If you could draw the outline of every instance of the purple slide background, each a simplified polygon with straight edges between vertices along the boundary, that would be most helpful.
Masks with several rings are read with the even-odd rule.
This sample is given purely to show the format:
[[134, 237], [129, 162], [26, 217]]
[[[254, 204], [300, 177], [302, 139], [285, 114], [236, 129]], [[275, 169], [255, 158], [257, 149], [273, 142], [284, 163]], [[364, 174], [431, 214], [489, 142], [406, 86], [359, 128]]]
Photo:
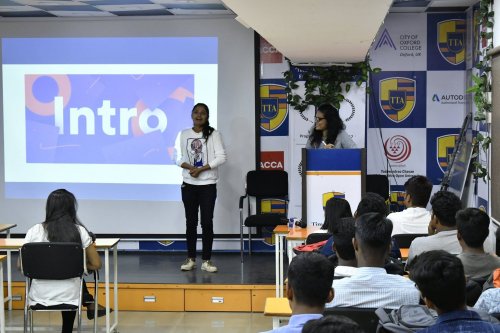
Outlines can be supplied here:
[[[187, 74], [179, 75], [101, 75], [67, 75], [69, 86], [69, 96], [64, 96], [64, 134], [58, 134], [59, 130], [55, 125], [53, 106], [51, 114], [41, 116], [41, 110], [32, 110], [39, 104], [27, 103], [31, 99], [46, 106], [63, 91], [54, 77], [49, 74], [38, 76], [30, 85], [26, 75], [25, 83], [27, 90], [31, 89], [31, 96], [26, 95], [26, 149], [27, 163], [134, 164], [173, 164], [172, 155], [177, 132], [192, 125], [190, 114], [193, 106], [194, 84], [194, 75]], [[168, 120], [167, 128], [164, 132], [156, 131], [145, 134], [140, 131], [134, 131], [132, 126], [133, 118], [129, 123], [129, 135], [120, 135], [119, 116], [119, 108], [135, 108], [138, 103], [152, 110], [159, 108], [164, 112]], [[85, 117], [79, 117], [79, 135], [70, 135], [70, 120], [69, 113], [71, 107], [76, 108], [87, 107], [93, 110], [95, 118], [95, 135], [86, 135]], [[102, 106], [103, 100], [109, 100], [116, 113], [111, 118], [111, 126], [116, 129], [116, 135], [106, 135], [102, 129], [102, 118], [97, 115], [97, 109]], [[156, 127], [157, 117], [149, 117], [149, 126]], [[139, 114], [142, 108], [138, 108]]]

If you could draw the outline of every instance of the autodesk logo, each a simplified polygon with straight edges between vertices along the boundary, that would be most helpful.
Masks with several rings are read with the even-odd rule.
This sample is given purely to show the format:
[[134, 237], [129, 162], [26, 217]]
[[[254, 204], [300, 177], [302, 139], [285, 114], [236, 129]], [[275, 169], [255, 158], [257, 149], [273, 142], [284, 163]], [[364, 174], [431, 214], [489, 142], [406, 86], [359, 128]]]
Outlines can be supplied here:
[[432, 98], [432, 101], [435, 102], [439, 102], [440, 100], [437, 94], [434, 94]]
[[387, 29], [384, 29], [383, 33], [382, 33], [380, 38], [375, 47], [375, 50], [383, 46], [388, 46], [396, 50], [396, 47]]

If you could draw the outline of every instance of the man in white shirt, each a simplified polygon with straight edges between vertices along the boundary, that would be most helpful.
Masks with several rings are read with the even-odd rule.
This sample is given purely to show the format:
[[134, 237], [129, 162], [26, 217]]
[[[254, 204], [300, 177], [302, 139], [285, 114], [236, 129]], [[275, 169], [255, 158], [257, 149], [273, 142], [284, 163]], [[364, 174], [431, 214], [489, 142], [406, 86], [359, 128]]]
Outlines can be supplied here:
[[304, 325], [307, 321], [321, 318], [325, 309], [325, 304], [331, 301], [333, 297], [332, 283], [334, 275], [334, 265], [322, 254], [311, 252], [305, 252], [293, 258], [288, 269], [288, 286], [286, 293], [292, 313], [288, 325], [277, 328], [266, 333], [301, 333]]
[[389, 252], [391, 240], [392, 223], [380, 213], [367, 213], [357, 218], [355, 224], [355, 235], [353, 242], [358, 268], [354, 274], [339, 280], [334, 280], [333, 285], [335, 297], [331, 303], [327, 304], [327, 307], [345, 307], [376, 308], [383, 307], [389, 309], [395, 309], [406, 304], [418, 304], [420, 297], [419, 291], [415, 287], [413, 282], [401, 276], [388, 274], [384, 268], [385, 260]]
[[404, 198], [404, 204], [407, 208], [400, 212], [395, 212], [388, 215], [387, 217], [393, 224], [393, 228], [392, 235], [403, 234], [426, 234], [431, 215], [429, 211], [424, 208], [427, 206], [432, 190], [432, 184], [428, 178], [424, 176], [418, 175], [412, 177], [405, 182], [404, 187], [405, 191]]
[[433, 196], [431, 200], [432, 211], [431, 218], [428, 228], [428, 232], [429, 236], [425, 237], [419, 237], [414, 239], [410, 246], [407, 262], [407, 268], [416, 256], [424, 252], [434, 250], [443, 250], [456, 255], [460, 254], [462, 250], [457, 238], [456, 218], [455, 217], [458, 211], [462, 208], [462, 204], [459, 198], [453, 193], [445, 191], [438, 191]]

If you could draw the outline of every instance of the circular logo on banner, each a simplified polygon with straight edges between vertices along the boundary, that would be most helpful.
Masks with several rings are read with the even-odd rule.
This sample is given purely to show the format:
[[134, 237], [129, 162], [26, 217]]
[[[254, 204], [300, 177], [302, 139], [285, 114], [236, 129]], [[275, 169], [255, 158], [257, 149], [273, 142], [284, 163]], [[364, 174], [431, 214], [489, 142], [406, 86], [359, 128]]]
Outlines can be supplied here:
[[392, 161], [399, 163], [406, 161], [409, 157], [411, 153], [411, 145], [409, 140], [405, 137], [401, 135], [397, 135], [389, 138], [385, 141], [384, 146], [385, 153], [387, 158]]
[[346, 98], [345, 98], [341, 104], [341, 106], [339, 112], [341, 119], [345, 122], [349, 122], [355, 115], [356, 110], [355, 109], [354, 103], [350, 100]]

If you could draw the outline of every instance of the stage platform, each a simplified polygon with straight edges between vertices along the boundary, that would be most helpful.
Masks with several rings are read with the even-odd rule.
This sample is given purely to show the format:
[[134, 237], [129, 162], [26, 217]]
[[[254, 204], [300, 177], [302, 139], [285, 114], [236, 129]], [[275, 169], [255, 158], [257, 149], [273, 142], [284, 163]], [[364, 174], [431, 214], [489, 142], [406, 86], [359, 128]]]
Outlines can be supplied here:
[[[275, 285], [275, 253], [254, 253], [250, 256], [245, 254], [243, 264], [241, 264], [240, 253], [219, 252], [213, 253], [212, 260], [219, 270], [217, 273], [208, 273], [201, 270], [201, 258], [197, 258], [197, 268], [192, 271], [183, 272], [179, 269], [186, 257], [186, 253], [158, 252], [118, 251], [118, 283], [135, 283], [146, 284], [150, 283], [163, 284], [225, 284], [229, 285], [248, 284]], [[24, 281], [23, 276], [15, 267], [12, 275], [13, 281]], [[13, 268], [17, 262], [17, 253], [13, 251]]]
[[[245, 254], [243, 265], [240, 260], [240, 253], [213, 252], [212, 260], [219, 270], [216, 274], [201, 271], [201, 259], [197, 258], [197, 269], [185, 272], [180, 270], [180, 266], [186, 258], [186, 253], [157, 252], [118, 251], [119, 308], [123, 310], [152, 311], [246, 311], [259, 312], [263, 311], [265, 298], [275, 296], [275, 253], [255, 253], [250, 256]], [[13, 253], [13, 266], [14, 296], [18, 299], [24, 292], [24, 279], [20, 272], [16, 269], [17, 253]], [[22, 308], [22, 300], [14, 302], [16, 308]], [[100, 282], [100, 300], [104, 299], [103, 289]]]

